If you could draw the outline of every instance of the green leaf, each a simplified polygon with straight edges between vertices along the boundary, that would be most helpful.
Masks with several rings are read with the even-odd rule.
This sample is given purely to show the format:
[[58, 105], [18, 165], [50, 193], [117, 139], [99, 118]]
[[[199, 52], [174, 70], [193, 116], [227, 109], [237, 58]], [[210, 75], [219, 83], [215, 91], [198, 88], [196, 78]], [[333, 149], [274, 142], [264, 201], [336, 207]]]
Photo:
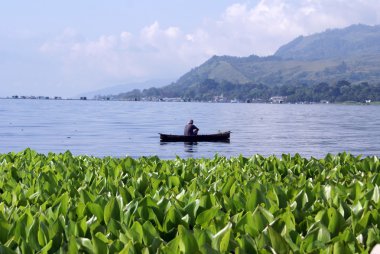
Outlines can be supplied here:
[[194, 236], [198, 244], [198, 246], [205, 246], [203, 245], [207, 244], [211, 245], [211, 241], [212, 243], [210, 236], [206, 231], [202, 229], [194, 228]]
[[232, 225], [233, 224], [229, 222], [226, 226], [214, 235], [212, 237], [212, 247], [217, 250], [223, 252], [227, 251], [229, 244], [230, 237]]
[[49, 253], [49, 251], [52, 247], [53, 243], [51, 239], [39, 252], [39, 253], [44, 254], [45, 254]]
[[85, 217], [80, 220], [76, 222], [76, 228], [77, 236], [85, 237], [84, 236], [86, 235], [87, 229], [87, 224], [86, 217]]
[[352, 252], [347, 245], [347, 244], [342, 241], [339, 241], [335, 243], [334, 242], [333, 253], [341, 253], [348, 254], [352, 253]]
[[107, 226], [108, 231], [114, 235], [116, 237], [118, 237], [120, 233], [123, 229], [123, 227], [121, 223], [117, 221], [116, 221], [112, 218], [111, 218]]
[[119, 254], [133, 254], [138, 253], [135, 250], [134, 246], [133, 245], [132, 241], [127, 244], [125, 246], [120, 252]]
[[128, 190], [121, 186], [119, 186], [118, 191], [120, 195], [122, 198], [124, 204], [126, 204], [130, 202], [133, 198], [131, 194], [130, 194]]
[[191, 223], [195, 223], [195, 219], [197, 214], [197, 209], [198, 211], [200, 203], [199, 199], [196, 199], [196, 200], [187, 204], [184, 208], [184, 209], [187, 215], [188, 213], [191, 219]]
[[286, 229], [288, 233], [296, 230], [296, 226], [297, 224], [294, 217], [293, 213], [289, 210], [288, 210], [285, 212], [280, 216], [283, 221], [284, 221], [286, 225]]
[[109, 201], [105, 207], [104, 212], [104, 220], [106, 224], [108, 224], [111, 218], [117, 221], [120, 221], [120, 210], [119, 205], [116, 199], [117, 198], [112, 197]]
[[377, 228], [370, 228], [368, 231], [368, 237], [366, 243], [367, 246], [374, 246], [376, 244], [380, 242], [380, 238], [379, 229]]
[[199, 248], [196, 240], [192, 232], [191, 232], [181, 225], [179, 225], [178, 228], [179, 246], [179, 250], [183, 253], [195, 253], [199, 252]]
[[79, 192], [81, 197], [81, 201], [86, 204], [90, 202], [94, 202], [95, 198], [96, 198], [94, 194], [87, 190], [83, 189], [79, 190]]
[[226, 183], [224, 185], [221, 191], [222, 191], [223, 194], [227, 194], [228, 193], [232, 194], [234, 193], [230, 193], [231, 188], [235, 181], [235, 178], [233, 177], [228, 177], [228, 179]]
[[90, 211], [90, 213], [96, 216], [98, 221], [101, 222], [103, 221], [104, 217], [103, 208], [98, 204], [89, 202], [89, 203], [86, 204], [86, 208]]
[[72, 235], [72, 237], [71, 235], [68, 243], [68, 253], [78, 253], [78, 249], [76, 240], [75, 236]]
[[166, 254], [177, 254], [179, 251], [179, 242], [180, 240], [178, 235], [177, 237], [172, 240], [166, 245], [162, 246], [161, 251]]
[[372, 199], [375, 203], [379, 203], [380, 195], [380, 193], [378, 185], [375, 185], [374, 189], [373, 190], [373, 194], [371, 198], [371, 201]]
[[133, 241], [134, 242], [141, 243], [142, 245], [143, 239], [143, 234], [144, 236], [143, 228], [139, 222], [137, 221], [135, 221], [131, 228], [131, 229], [126, 232]]
[[176, 229], [178, 224], [182, 221], [179, 213], [176, 208], [173, 207], [175, 206], [171, 206], [167, 212], [166, 211], [165, 219], [163, 223], [163, 226], [166, 232], [168, 232], [175, 228]]
[[341, 230], [342, 232], [345, 226], [345, 221], [342, 215], [334, 208], [329, 208], [327, 212], [328, 220], [329, 220], [328, 225], [328, 229], [332, 236], [336, 236]]
[[290, 248], [286, 241], [279, 233], [275, 231], [272, 227], [268, 226], [268, 232], [272, 248], [277, 252], [275, 253], [282, 253], [286, 254], [289, 253]]
[[5, 246], [0, 245], [0, 253], [3, 254], [15, 254], [18, 253], [9, 248]]
[[258, 206], [256, 210], [255, 210], [253, 214], [255, 222], [255, 223], [258, 222], [256, 219], [263, 221], [264, 217], [268, 224], [274, 221], [274, 217], [272, 213], [264, 208], [260, 206]]
[[309, 253], [314, 251], [318, 249], [325, 248], [327, 243], [330, 241], [330, 233], [325, 225], [320, 221], [318, 221], [310, 226], [310, 227], [305, 238], [301, 243], [301, 248], [304, 252]]
[[155, 228], [150, 221], [146, 221], [143, 225], [143, 230], [144, 234], [143, 235], [143, 241], [145, 245], [149, 245], [153, 242], [154, 238], [159, 237], [159, 235], [156, 230]]
[[180, 178], [177, 176], [169, 176], [168, 178], [169, 188], [173, 188], [173, 187], [177, 186], [179, 187], [181, 183], [180, 182]]
[[25, 213], [21, 215], [12, 229], [10, 230], [13, 234], [15, 238], [16, 241], [19, 242], [21, 240], [27, 241], [27, 227], [29, 214]]
[[105, 254], [109, 252], [109, 250], [107, 244], [108, 244], [108, 240], [106, 236], [100, 232], [98, 232], [93, 236], [92, 241], [94, 249], [94, 253], [97, 254]]
[[5, 243], [7, 241], [9, 232], [11, 228], [11, 225], [4, 220], [0, 220], [0, 243]]
[[91, 254], [94, 254], [94, 248], [91, 242], [92, 241], [87, 238], [78, 238], [76, 239], [78, 246], [79, 244], [79, 250], [81, 250]]
[[251, 191], [247, 197], [247, 202], [246, 209], [250, 211], [254, 211], [259, 205], [264, 204], [265, 206], [266, 202], [267, 202], [265, 197], [261, 190], [259, 190], [259, 186], [255, 186], [252, 191]]
[[204, 209], [209, 209], [216, 205], [216, 200], [214, 195], [210, 195], [209, 193], [206, 194], [201, 196], [199, 206], [206, 208]]
[[145, 193], [149, 188], [149, 186], [150, 182], [148, 178], [150, 178], [145, 174], [147, 173], [143, 173], [136, 181], [136, 191], [140, 193], [141, 194], [145, 194]]
[[35, 250], [39, 250], [41, 247], [38, 241], [39, 220], [38, 218], [39, 217], [34, 218], [34, 219], [33, 223], [27, 233], [27, 236], [28, 242], [33, 249]]
[[331, 238], [330, 239], [330, 234], [327, 228], [321, 224], [319, 229], [318, 231], [317, 240], [324, 243], [328, 243], [329, 242]]
[[228, 229], [226, 233], [223, 236], [220, 242], [219, 251], [222, 252], [227, 252], [229, 250], [229, 246], [231, 233], [231, 229]]
[[59, 198], [57, 198], [52, 206], [54, 208], [58, 208], [57, 212], [60, 214], [65, 214], [67, 212], [68, 208], [69, 198], [70, 200], [69, 194], [68, 192], [64, 192]]
[[48, 229], [43, 221], [42, 220], [39, 224], [38, 235], [37, 239], [40, 246], [45, 246], [48, 242], [50, 240], [49, 233]]
[[250, 235], [246, 234], [239, 239], [237, 239], [237, 241], [239, 244], [240, 250], [241, 248], [242, 253], [246, 253], [253, 254], [258, 253], [256, 246], [255, 240], [250, 236]]
[[196, 224], [198, 224], [204, 227], [211, 222], [216, 215], [220, 210], [220, 208], [218, 207], [213, 207], [209, 209], [205, 211], [204, 211], [197, 216], [196, 220]]

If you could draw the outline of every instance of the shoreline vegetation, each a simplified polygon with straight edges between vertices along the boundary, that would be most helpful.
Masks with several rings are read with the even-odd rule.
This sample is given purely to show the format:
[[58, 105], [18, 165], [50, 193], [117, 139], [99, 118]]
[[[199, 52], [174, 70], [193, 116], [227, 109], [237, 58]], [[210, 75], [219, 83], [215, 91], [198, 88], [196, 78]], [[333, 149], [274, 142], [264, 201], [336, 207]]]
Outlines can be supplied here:
[[261, 104], [318, 104], [353, 105], [380, 105], [380, 101], [362, 102], [355, 101], [331, 102], [307, 102], [309, 101], [290, 103], [291, 102], [265, 101], [266, 102], [260, 101], [254, 101], [246, 102], [235, 100], [219, 102], [221, 101], [186, 101], [180, 98], [161, 98], [159, 99], [147, 98], [139, 100], [134, 100], [114, 99], [110, 100], [97, 98], [96, 99], [92, 99], [62, 98], [63, 99], [46, 98], [42, 99], [25, 96], [25, 98], [10, 98], [8, 97], [4, 98], [0, 98], [0, 100], [43, 100], [58, 101], [56, 100], [65, 101], [78, 101], [82, 100], [87, 101], [124, 101], [141, 102], [139, 101], [148, 102], [182, 102], [205, 103], [238, 103]]
[[163, 98], [177, 98], [186, 101], [219, 102], [243, 102], [274, 103], [340, 103], [347, 102], [370, 103], [374, 101], [380, 101], [380, 83], [375, 84], [371, 84], [367, 82], [353, 83], [343, 80], [338, 81], [334, 83], [318, 82], [311, 84], [296, 84], [268, 85], [251, 83], [241, 84], [236, 84], [226, 81], [216, 81], [209, 78], [198, 83], [186, 86], [172, 85], [160, 88], [155, 88], [145, 89], [141, 91], [137, 89], [127, 93], [123, 93], [115, 96], [95, 97], [101, 99], [148, 100], [159, 100]]
[[368, 253], [380, 240], [380, 162], [377, 156], [362, 157], [349, 154], [344, 152], [336, 155], [328, 154], [323, 158], [303, 158], [300, 154], [264, 157], [260, 155], [232, 157], [228, 158], [216, 155], [212, 158], [162, 160], [157, 157], [124, 158], [81, 156], [74, 156], [69, 152], [40, 154], [30, 148], [17, 153], [0, 154], [0, 253], [59, 253], [63, 252], [110, 253], [301, 253]]
[[[170, 85], [160, 88], [152, 88], [141, 90], [136, 89], [132, 91], [115, 95], [97, 95], [92, 98], [88, 98], [84, 96], [77, 98], [66, 100], [90, 100], [113, 101], [143, 101], [166, 102], [203, 102], [226, 103], [249, 103], [298, 104], [365, 104], [380, 105], [380, 83], [376, 84], [370, 84], [367, 82], [353, 83], [343, 80], [330, 84], [324, 82], [307, 85], [303, 84], [268, 85], [258, 84], [235, 84], [225, 81], [218, 82], [211, 79], [207, 79], [199, 83], [189, 86]], [[62, 97], [34, 96], [15, 95], [2, 99], [28, 99], [51, 100], [62, 100]]]
[[58, 99], [46, 97], [42, 98], [37, 98], [24, 96], [21, 98], [12, 98], [8, 97], [4, 98], [0, 98], [0, 100], [36, 100], [65, 101], [117, 101], [148, 102], [171, 102], [206, 103], [237, 103], [260, 104], [315, 104], [350, 105], [380, 105], [380, 101], [368, 101], [362, 102], [354, 101], [332, 102], [327, 101], [313, 102], [306, 101], [300, 102], [289, 102], [279, 101], [272, 98], [268, 101], [241, 101], [237, 100], [225, 101], [198, 101], [184, 100], [180, 98], [143, 98], [139, 100], [112, 99], [96, 98], [91, 99], [75, 98], [62, 98]]

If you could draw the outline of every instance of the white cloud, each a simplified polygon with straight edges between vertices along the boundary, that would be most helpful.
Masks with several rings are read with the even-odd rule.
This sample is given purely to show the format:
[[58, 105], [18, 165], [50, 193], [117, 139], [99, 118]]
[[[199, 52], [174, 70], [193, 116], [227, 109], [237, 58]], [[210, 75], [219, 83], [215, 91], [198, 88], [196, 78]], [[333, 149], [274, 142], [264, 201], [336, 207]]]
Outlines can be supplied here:
[[74, 43], [78, 43], [82, 41], [82, 38], [77, 31], [71, 28], [66, 28], [63, 32], [54, 38], [48, 41], [41, 45], [40, 50], [41, 52], [49, 54], [50, 53], [54, 53], [58, 51], [65, 50], [66, 50], [68, 46], [72, 45]]
[[180, 36], [180, 29], [177, 27], [169, 27], [169, 28], [165, 30], [165, 33], [168, 37], [169, 38], [175, 39], [179, 37], [177, 36]]
[[[350, 1], [336, 0], [335, 1], [327, 0], [291, 1], [280, 0], [262, 0], [253, 6], [246, 4], [234, 4], [227, 8], [219, 20], [209, 22], [200, 29], [204, 32], [208, 34], [208, 39], [205, 43], [212, 46], [216, 54], [224, 54], [244, 56], [249, 54], [268, 55], [272, 54], [282, 45], [300, 35], [307, 35], [318, 32], [321, 32], [329, 28], [340, 28], [358, 23], [371, 24], [379, 24], [380, 20], [380, 2], [376, 0], [354, 0]], [[195, 41], [198, 36], [189, 36]]]
[[338, 28], [357, 23], [379, 24], [380, 2], [377, 0], [357, 0], [347, 1], [337, 0], [333, 1], [328, 0], [287, 1], [283, 0], [262, 0], [252, 6], [248, 4], [234, 4], [228, 7], [220, 16], [218, 20], [208, 20], [191, 31], [182, 31], [180, 27], [175, 26], [161, 27], [158, 21], [142, 28], [140, 32], [134, 34], [128, 31], [124, 31], [114, 35], [101, 35], [95, 39], [85, 39], [75, 30], [68, 28], [61, 34], [42, 45], [39, 50], [53, 58], [58, 58], [64, 65], [65, 74], [86, 76], [89, 83], [100, 79], [105, 80], [121, 80], [144, 79], [168, 77], [178, 77], [190, 69], [200, 64], [213, 55], [228, 55], [247, 56], [251, 54], [266, 55], [273, 54], [278, 47], [300, 35], [305, 35], [323, 31], [328, 28]]
[[72, 29], [67, 29], [55, 38], [43, 44], [40, 48], [40, 52], [59, 59], [62, 63], [65, 74], [73, 77], [77, 75], [83, 76], [87, 74], [89, 82], [93, 79], [101, 77], [120, 80], [146, 79], [160, 77], [173, 77], [186, 68], [190, 68], [192, 63], [187, 65], [182, 62], [183, 56], [179, 51], [181, 49], [182, 43], [188, 40], [178, 27], [170, 27], [162, 29], [157, 21], [142, 29], [140, 33], [136, 35], [126, 31], [121, 32], [119, 35], [102, 35], [93, 40], [82, 40], [75, 32], [69, 33]]

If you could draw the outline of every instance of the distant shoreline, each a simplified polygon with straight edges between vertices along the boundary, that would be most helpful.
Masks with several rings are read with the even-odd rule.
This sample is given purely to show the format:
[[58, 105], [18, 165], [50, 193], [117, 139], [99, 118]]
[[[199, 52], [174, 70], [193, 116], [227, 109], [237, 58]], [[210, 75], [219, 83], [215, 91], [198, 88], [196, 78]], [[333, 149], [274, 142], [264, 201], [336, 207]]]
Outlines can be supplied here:
[[238, 101], [224, 102], [202, 101], [189, 101], [169, 100], [172, 98], [166, 98], [162, 100], [118, 100], [114, 99], [110, 100], [99, 99], [77, 98], [53, 98], [48, 97], [40, 98], [29, 98], [31, 97], [23, 98], [18, 98], [0, 97], [0, 100], [22, 100], [45, 101], [98, 101], [113, 102], [118, 101], [118, 102], [122, 101], [129, 102], [158, 102], [162, 103], [167, 102], [180, 102], [189, 103], [187, 102], [196, 103], [208, 103], [237, 104], [235, 103], [244, 104], [285, 104], [283, 105], [290, 104], [300, 104], [304, 105], [321, 104], [346, 105], [380, 105], [380, 101], [375, 101], [366, 103], [366, 102], [347, 101], [345, 102], [297, 102], [293, 103], [285, 102], [280, 103], [266, 102], [248, 102]]

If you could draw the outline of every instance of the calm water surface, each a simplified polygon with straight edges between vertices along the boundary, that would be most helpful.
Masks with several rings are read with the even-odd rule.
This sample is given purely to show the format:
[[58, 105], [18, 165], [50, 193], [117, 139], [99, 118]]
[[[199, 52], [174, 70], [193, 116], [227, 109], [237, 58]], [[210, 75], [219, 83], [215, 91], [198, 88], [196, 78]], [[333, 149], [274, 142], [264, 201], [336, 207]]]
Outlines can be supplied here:
[[[309, 105], [235, 104], [189, 103], [128, 102], [106, 101], [32, 100], [15, 100], [1, 99], [0, 104], [0, 153], [17, 152], [29, 147], [41, 153], [70, 151], [76, 155], [112, 156], [119, 157], [128, 155], [135, 157], [156, 155], [167, 160], [177, 156], [184, 157], [211, 158], [217, 153], [228, 157], [241, 155], [250, 156], [257, 153], [265, 156], [298, 153], [306, 157], [323, 157], [328, 153], [334, 154], [345, 151], [366, 156], [375, 155], [380, 156], [380, 107], [369, 105]], [[194, 119], [202, 134], [228, 130], [232, 131], [230, 143], [199, 143], [191, 145], [180, 143], [160, 143], [158, 133], [182, 134], [184, 126], [190, 119]]]

